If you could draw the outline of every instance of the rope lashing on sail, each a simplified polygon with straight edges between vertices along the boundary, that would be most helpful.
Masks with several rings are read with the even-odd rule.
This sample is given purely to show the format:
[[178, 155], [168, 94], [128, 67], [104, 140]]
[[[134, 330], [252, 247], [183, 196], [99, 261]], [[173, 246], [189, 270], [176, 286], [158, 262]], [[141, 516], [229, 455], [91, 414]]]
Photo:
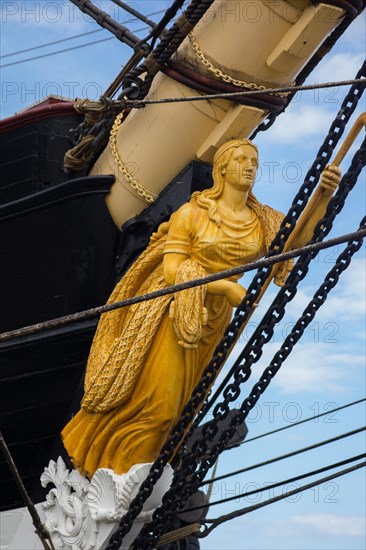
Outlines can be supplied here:
[[[217, 348], [214, 356], [207, 367], [199, 384], [195, 389], [189, 402], [185, 408], [181, 417], [173, 429], [170, 437], [163, 447], [160, 455], [153, 465], [147, 478], [140, 488], [139, 492], [131, 504], [129, 510], [121, 520], [117, 531], [112, 535], [106, 550], [118, 549], [124, 537], [129, 532], [134, 521], [141, 511], [143, 504], [150, 495], [155, 484], [162, 474], [164, 468], [182, 441], [197, 411], [222, 365], [225, 361], [229, 350], [235, 342], [240, 329], [249, 315], [253, 305], [258, 297], [265, 282], [270, 276], [270, 271], [263, 269], [257, 273], [248, 289], [247, 294], [242, 303], [236, 311], [234, 318], [225, 332], [223, 340]], [[363, 90], [354, 85], [348, 93], [333, 123], [303, 184], [294, 199], [292, 206], [283, 221], [280, 229], [270, 248], [269, 256], [282, 251], [288, 238], [295, 226], [309, 199], [310, 194], [315, 188], [321, 173], [328, 162], [362, 94]], [[170, 519], [175, 507], [176, 494], [183, 492], [183, 499], [187, 497], [191, 489], [184, 490], [187, 476], [195, 472], [197, 464], [190, 461], [185, 470], [177, 470], [173, 482], [172, 489], [165, 495], [163, 506], [154, 513], [154, 532], [150, 535], [150, 527], [146, 527], [142, 532], [139, 538], [140, 543], [144, 539], [145, 548], [151, 547], [170, 524]], [[244, 381], [246, 377], [241, 376], [237, 381], [238, 385]], [[203, 479], [194, 475], [194, 481], [200, 483]], [[364, 65], [358, 74], [359, 78], [363, 76]], [[196, 446], [197, 455], [201, 454]]]
[[91, 147], [95, 139], [95, 135], [88, 135], [83, 137], [82, 141], [77, 145], [71, 149], [66, 152], [64, 158], [64, 165], [65, 169], [69, 170], [78, 171], [83, 170], [87, 166], [93, 155], [93, 148]]
[[[103, 95], [99, 100], [92, 101], [88, 99], [76, 99], [73, 106], [77, 113], [86, 115], [84, 120], [77, 129], [72, 131], [73, 134], [80, 136], [77, 144], [66, 152], [64, 158], [64, 166], [65, 170], [79, 171], [84, 169], [89, 163], [93, 157], [96, 151], [97, 142], [97, 137], [100, 129], [105, 126], [105, 117], [111, 117], [113, 112], [113, 120], [116, 115], [116, 106], [114, 102]], [[119, 116], [122, 118], [124, 113], [124, 108]]]

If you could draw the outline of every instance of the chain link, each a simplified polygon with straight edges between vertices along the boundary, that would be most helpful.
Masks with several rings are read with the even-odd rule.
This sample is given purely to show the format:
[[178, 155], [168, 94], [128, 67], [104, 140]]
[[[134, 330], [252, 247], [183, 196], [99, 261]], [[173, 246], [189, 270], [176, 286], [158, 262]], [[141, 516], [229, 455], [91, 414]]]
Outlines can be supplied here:
[[118, 131], [122, 122], [122, 119], [124, 115], [124, 111], [122, 111], [116, 118], [110, 133], [110, 137], [109, 142], [112, 154], [117, 164], [119, 169], [132, 188], [147, 202], [150, 203], [154, 202], [156, 200], [157, 196], [140, 184], [138, 180], [134, 176], [128, 169], [120, 157], [118, 152], [116, 140]]
[[[283, 238], [287, 239], [295, 225], [307, 203], [310, 195], [314, 189], [326, 164], [328, 163], [337, 144], [344, 131], [345, 126], [353, 113], [364, 90], [364, 85], [353, 85], [345, 97], [324, 141], [318, 152], [316, 157], [306, 176], [303, 184], [296, 195], [289, 211], [282, 223], [280, 231], [271, 246], [270, 254], [280, 250]], [[209, 405], [204, 405], [201, 410], [195, 423], [197, 425], [209, 409]], [[357, 74], [357, 78], [366, 78], [366, 63], [365, 61]], [[241, 354], [236, 363], [237, 365], [241, 358]], [[234, 364], [232, 371], [236, 368]]]
[[[240, 80], [234, 78], [226, 74], [212, 64], [206, 57], [204, 53], [200, 48], [192, 32], [188, 36], [190, 43], [195, 54], [197, 58], [201, 63], [204, 66], [213, 74], [218, 78], [222, 80], [227, 83], [233, 84], [235, 86], [243, 88], [248, 88], [254, 90], [265, 90], [269, 89], [268, 87], [251, 82], [247, 82]], [[280, 92], [273, 95], [286, 96], [292, 92]], [[296, 82], [292, 82], [287, 85], [290, 86], [294, 86]]]
[[[209, 470], [223, 451], [239, 426], [256, 404], [307, 327], [313, 319], [316, 313], [338, 281], [340, 275], [348, 266], [354, 253], [361, 247], [363, 238], [350, 243], [339, 257], [335, 265], [329, 273], [287, 338], [247, 397], [232, 419], [229, 427], [222, 435], [219, 442], [211, 448], [209, 457], [202, 460], [202, 455], [207, 456], [208, 448], [207, 444], [218, 432], [218, 425], [229, 413], [229, 404], [237, 400], [240, 391], [240, 385], [250, 376], [252, 364], [261, 357], [263, 344], [271, 339], [275, 325], [283, 317], [286, 305], [296, 293], [298, 284], [306, 276], [310, 262], [315, 258], [318, 252], [308, 253], [300, 258], [292, 271], [286, 284], [280, 291], [259, 327], [258, 335], [253, 343], [247, 345], [244, 360], [234, 374], [235, 381], [224, 390], [224, 400], [216, 406], [213, 412], [214, 419], [203, 428], [201, 439], [194, 444], [192, 451], [189, 455], [184, 455], [181, 450], [178, 454], [181, 459], [180, 468], [175, 473], [172, 487], [164, 498], [162, 507], [155, 512], [153, 520], [155, 524], [151, 534], [145, 529], [137, 540], [136, 548], [151, 549], [156, 541], [164, 532], [171, 519], [184, 504], [189, 495], [196, 491]], [[315, 229], [313, 241], [322, 240], [331, 229], [335, 217], [342, 209], [349, 192], [354, 186], [361, 171], [366, 162], [366, 139], [354, 157], [350, 169], [342, 179], [339, 189], [329, 204], [325, 215]], [[366, 217], [361, 222], [360, 229], [365, 229]]]
[[[106, 550], [118, 549], [125, 535], [129, 532], [134, 521], [142, 510], [143, 504], [151, 493], [154, 486], [162, 474], [164, 467], [173, 456], [176, 449], [182, 440], [193, 419], [196, 412], [206, 395], [222, 365], [225, 361], [230, 348], [235, 342], [240, 328], [246, 320], [252, 307], [260, 293], [262, 286], [271, 273], [271, 268], [263, 268], [258, 271], [249, 287], [242, 306], [237, 307], [234, 318], [225, 332], [224, 338], [217, 348], [200, 382], [194, 391], [179, 420], [173, 429], [170, 437], [163, 447], [160, 455], [155, 462], [126, 514], [121, 520], [118, 530], [112, 535]], [[344, 130], [345, 126], [355, 109], [364, 89], [363, 85], [353, 85], [347, 95], [314, 162], [282, 223], [280, 230], [270, 247], [269, 256], [281, 252], [289, 236], [306, 205], [319, 179], [321, 173], [328, 162]], [[178, 494], [180, 503], [195, 489], [187, 480], [192, 474], [192, 481], [196, 486], [201, 480], [200, 474], [194, 474], [197, 466], [197, 457], [201, 456], [207, 443], [199, 440], [193, 448], [194, 455], [182, 458], [184, 465], [175, 472], [172, 487], [163, 499], [163, 505], [155, 512], [153, 533], [148, 526], [143, 530], [137, 541], [137, 548], [152, 548], [155, 542], [170, 526], [171, 516], [175, 513]], [[228, 399], [215, 410], [218, 416], [216, 423], [229, 413]], [[250, 376], [250, 371], [235, 373], [234, 379], [239, 386]], [[261, 354], [260, 345], [270, 338], [267, 333], [262, 335], [255, 351], [257, 359]], [[212, 437], [217, 431], [212, 423], [204, 431], [204, 438]], [[358, 72], [358, 79], [366, 76], [366, 62]], [[221, 452], [221, 445], [226, 446], [226, 441], [215, 446], [212, 452]], [[234, 420], [235, 426], [242, 421], [244, 412]], [[270, 310], [275, 317], [279, 315], [277, 305]], [[291, 294], [290, 285], [286, 284], [282, 290]], [[296, 286], [298, 274], [290, 282]], [[261, 383], [264, 389], [269, 384], [269, 380]], [[207, 465], [205, 461], [201, 464], [205, 469]], [[248, 402], [253, 403], [252, 395]]]

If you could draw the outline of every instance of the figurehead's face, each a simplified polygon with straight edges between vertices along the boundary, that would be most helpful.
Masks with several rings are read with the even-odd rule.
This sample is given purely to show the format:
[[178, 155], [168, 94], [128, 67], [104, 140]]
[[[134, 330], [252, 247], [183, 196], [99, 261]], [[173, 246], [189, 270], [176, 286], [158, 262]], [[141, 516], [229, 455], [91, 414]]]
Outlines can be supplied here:
[[225, 167], [223, 167], [221, 172], [226, 182], [238, 189], [248, 192], [251, 190], [254, 184], [258, 167], [258, 154], [256, 148], [248, 143], [244, 143], [233, 149]]

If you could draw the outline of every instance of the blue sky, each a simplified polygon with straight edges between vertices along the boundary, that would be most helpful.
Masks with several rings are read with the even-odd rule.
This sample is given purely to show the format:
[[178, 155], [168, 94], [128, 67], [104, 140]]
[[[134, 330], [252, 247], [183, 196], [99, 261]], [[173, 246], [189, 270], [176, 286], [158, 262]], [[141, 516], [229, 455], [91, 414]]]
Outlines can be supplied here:
[[[249, 437], [259, 434], [361, 398], [365, 396], [365, 256], [363, 248], [357, 255], [336, 288], [248, 419]], [[262, 509], [219, 528], [201, 543], [202, 550], [360, 550], [365, 548], [365, 474], [362, 470], [305, 493], [290, 502], [285, 501]], [[332, 121], [341, 105], [346, 88], [301, 93], [269, 131], [259, 134], [256, 141], [260, 151], [261, 171], [254, 191], [261, 201], [286, 212]], [[113, 39], [89, 47], [3, 68], [1, 76], [2, 119], [51, 93], [64, 96], [97, 97], [108, 86], [129, 55], [129, 49]], [[49, 42], [100, 29], [66, 0], [13, 2], [2, 0], [1, 56]], [[332, 415], [244, 445], [220, 457], [217, 474], [221, 474], [268, 459], [365, 425], [365, 407], [361, 404]], [[212, 501], [291, 477], [364, 452], [366, 437], [362, 434], [291, 459], [231, 478], [214, 486]], [[351, 27], [308, 79], [308, 83], [342, 80], [354, 77], [365, 56], [365, 20], [362, 16]], [[336, 249], [321, 252], [282, 321], [243, 391], [244, 398], [278, 348], [284, 336], [310, 299], [337, 256]], [[334, 236], [355, 230], [365, 211], [365, 176], [364, 172], [329, 236]], [[104, 30], [73, 41], [1, 59], [2, 65], [65, 48], [109, 38], [108, 32]], [[279, 494], [278, 489], [272, 495], [267, 490], [259, 496], [212, 507], [208, 513], [211, 518]], [[252, 320], [252, 325], [242, 333], [239, 345], [246, 342], [255, 323], [260, 321], [266, 306], [275, 297], [276, 287], [271, 287]], [[134, 6], [148, 14], [167, 8], [168, 2], [133, 2]], [[132, 18], [120, 11], [108, 0], [102, 0], [98, 4], [122, 23]], [[366, 108], [364, 97], [351, 122]], [[143, 23], [129, 22], [130, 29], [142, 29]], [[251, 279], [248, 275], [242, 282], [246, 287]], [[342, 168], [347, 168], [348, 156]], [[238, 346], [232, 356], [239, 354]]]

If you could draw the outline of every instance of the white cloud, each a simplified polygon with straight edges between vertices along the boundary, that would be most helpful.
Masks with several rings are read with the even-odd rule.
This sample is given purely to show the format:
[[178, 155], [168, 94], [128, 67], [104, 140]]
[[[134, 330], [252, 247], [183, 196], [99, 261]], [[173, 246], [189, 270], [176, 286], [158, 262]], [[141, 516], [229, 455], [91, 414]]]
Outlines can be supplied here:
[[[28, 0], [24, 2], [1, 2], [0, 7], [0, 16], [2, 24], [13, 25], [23, 25], [23, 28], [61, 34], [65, 33], [70, 34], [71, 29], [73, 34], [89, 31], [100, 28], [92, 17], [81, 11], [78, 7], [67, 0], [58, 0], [54, 1], [44, 0]], [[95, 7], [101, 10], [120, 24], [133, 30], [133, 26], [148, 28], [148, 26], [111, 1], [102, 0], [94, 2]], [[135, 5], [131, 6], [157, 21], [161, 18], [169, 3], [144, 0], [143, 5], [139, 6]]]
[[[323, 82], [332, 82], [353, 79], [362, 64], [364, 60], [364, 56], [361, 53], [356, 55], [354, 54], [341, 52], [343, 53], [330, 54], [327, 56], [325, 62], [315, 69], [308, 79], [308, 83]], [[322, 93], [325, 95], [326, 91]]]
[[362, 12], [358, 17], [347, 30], [344, 34], [341, 39], [343, 47], [354, 50], [355, 46], [358, 44], [364, 44], [365, 37], [366, 31], [366, 20]]
[[[349, 389], [351, 372], [353, 383], [357, 375], [358, 367], [365, 367], [365, 356], [355, 354], [350, 351], [340, 351], [335, 349], [328, 343], [319, 342], [315, 343], [298, 343], [273, 381], [273, 385], [280, 389], [283, 393], [288, 394], [307, 392], [321, 392], [338, 393]], [[278, 349], [278, 344], [269, 344], [265, 350], [263, 359], [261, 363], [262, 367], [271, 360], [272, 356]]]
[[[337, 285], [310, 325], [302, 339], [296, 345], [273, 381], [274, 386], [287, 395], [302, 392], [322, 392], [339, 393], [349, 390], [352, 384], [362, 383], [361, 378], [365, 363], [365, 358], [360, 346], [364, 345], [364, 339], [366, 300], [366, 269], [364, 258], [354, 258], [347, 270], [343, 273]], [[257, 378], [257, 373], [267, 367], [296, 321], [312, 298], [316, 288], [322, 279], [315, 285], [299, 290], [295, 298], [287, 307], [287, 313], [276, 329], [274, 341], [264, 346], [263, 356], [253, 368], [253, 375]], [[244, 330], [225, 367], [221, 377], [228, 371], [249, 339], [261, 317], [252, 320]], [[262, 314], [275, 297], [274, 292], [270, 289], [262, 304]], [[333, 266], [329, 263], [329, 269]]]
[[[326, 301], [317, 314], [316, 320], [326, 321], [335, 321], [339, 324], [346, 321], [352, 320], [355, 326], [364, 325], [365, 321], [366, 299], [366, 267], [364, 258], [360, 257], [354, 257], [350, 265], [347, 269], [341, 276], [337, 285], [331, 292]], [[300, 311], [304, 309], [312, 298], [316, 287], [311, 288], [307, 287], [299, 290], [295, 298], [289, 305], [287, 311], [288, 316], [292, 319], [297, 319]], [[331, 253], [334, 258], [339, 254], [342, 248], [335, 254]], [[329, 264], [329, 271], [333, 265]]]
[[320, 513], [316, 514], [308, 514], [292, 516], [289, 521], [284, 521], [280, 520], [273, 523], [271, 527], [271, 534], [279, 536], [288, 535], [316, 536], [347, 537], [360, 537], [366, 535], [365, 528], [365, 517], [360, 515], [341, 515], [326, 513]]
[[[349, 391], [354, 384], [363, 384], [365, 380], [361, 380], [365, 366], [365, 358], [363, 353], [354, 353], [352, 343], [344, 345], [338, 332], [334, 331], [334, 327], [327, 327], [322, 331], [322, 325], [314, 325], [314, 339], [325, 334], [326, 341], [310, 342], [312, 341], [299, 342], [292, 351], [273, 380], [272, 385], [286, 395], [305, 393], [320, 393], [337, 394]], [[268, 343], [264, 348], [263, 354], [257, 365], [253, 366], [252, 381], [257, 380], [258, 376], [270, 363], [273, 357], [280, 347], [280, 342]], [[242, 346], [237, 346], [234, 350], [231, 358], [224, 368], [220, 378], [225, 375], [239, 354]], [[337, 343], [339, 338], [341, 342]]]
[[38, 32], [48, 31], [52, 33], [62, 34], [66, 32], [70, 33], [71, 28], [73, 33], [93, 30], [93, 20], [69, 2], [61, 2], [32, 1], [19, 3], [9, 2], [4, 2], [0, 8], [1, 20], [4, 25], [11, 25], [15, 31], [17, 25], [22, 25], [23, 30], [37, 29]]
[[290, 144], [304, 142], [304, 139], [315, 138], [324, 134], [324, 129], [329, 127], [334, 117], [334, 114], [318, 104], [314, 106], [312, 105], [294, 105], [294, 108], [288, 110], [285, 117], [279, 117], [275, 124], [271, 129], [270, 139], [272, 143], [281, 144]]

